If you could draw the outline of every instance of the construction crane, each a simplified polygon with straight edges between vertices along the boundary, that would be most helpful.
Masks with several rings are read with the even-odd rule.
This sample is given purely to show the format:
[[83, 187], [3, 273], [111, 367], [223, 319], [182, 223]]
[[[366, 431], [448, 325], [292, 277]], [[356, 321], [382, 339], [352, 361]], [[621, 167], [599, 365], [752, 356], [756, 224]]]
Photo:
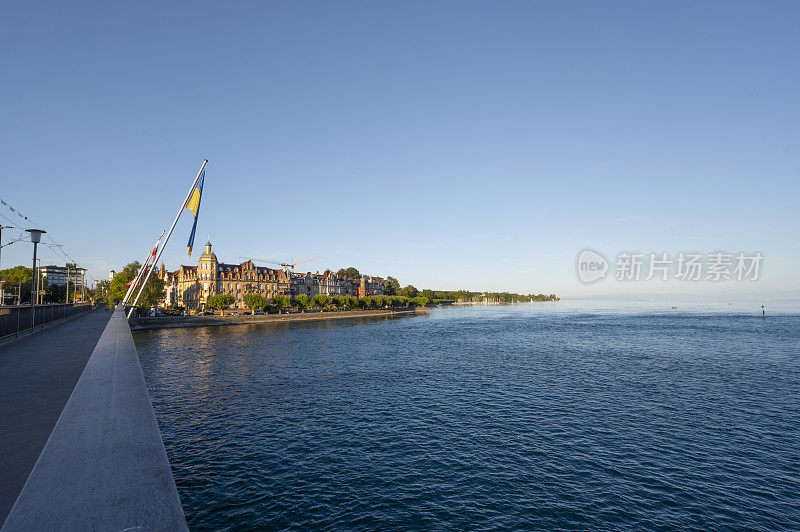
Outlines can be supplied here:
[[244, 259], [276, 265], [282, 266], [284, 268], [289, 269], [293, 274], [296, 265], [320, 259], [324, 257], [318, 257], [310, 259], [299, 261], [295, 261], [292, 259], [289, 263], [266, 259], [262, 259], [253, 257], [240, 256], [239, 259]]

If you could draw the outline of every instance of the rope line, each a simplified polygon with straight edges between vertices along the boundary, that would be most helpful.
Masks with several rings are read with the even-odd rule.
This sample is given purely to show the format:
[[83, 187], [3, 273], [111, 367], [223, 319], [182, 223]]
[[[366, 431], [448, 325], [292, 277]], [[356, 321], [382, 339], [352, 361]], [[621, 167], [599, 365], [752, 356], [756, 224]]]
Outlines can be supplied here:
[[[63, 245], [60, 244], [52, 237], [50, 231], [44, 234], [46, 239], [50, 240], [50, 244], [43, 242], [51, 251], [55, 248], [57, 253], [61, 255], [65, 260], [67, 262], [78, 264], [78, 262], [74, 259], [63, 249]], [[24, 214], [8, 202], [0, 198], [0, 204], [8, 209], [19, 217], [39, 227], [42, 227], [32, 219]], [[19, 223], [0, 212], [0, 215], [11, 223]], [[85, 274], [96, 284], [98, 281], [86, 270]], [[14, 226], [10, 227], [21, 229], [21, 228]]]

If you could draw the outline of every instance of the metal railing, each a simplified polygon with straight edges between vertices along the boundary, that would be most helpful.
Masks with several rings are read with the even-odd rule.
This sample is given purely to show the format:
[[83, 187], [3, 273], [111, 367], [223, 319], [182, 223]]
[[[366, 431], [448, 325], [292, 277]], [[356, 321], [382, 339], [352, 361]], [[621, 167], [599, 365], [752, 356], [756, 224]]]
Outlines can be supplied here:
[[85, 303], [60, 304], [7, 306], [0, 307], [0, 340], [12, 337], [16, 337], [23, 333], [32, 332], [47, 324], [62, 321], [78, 314], [85, 313], [93, 308], [91, 304]]

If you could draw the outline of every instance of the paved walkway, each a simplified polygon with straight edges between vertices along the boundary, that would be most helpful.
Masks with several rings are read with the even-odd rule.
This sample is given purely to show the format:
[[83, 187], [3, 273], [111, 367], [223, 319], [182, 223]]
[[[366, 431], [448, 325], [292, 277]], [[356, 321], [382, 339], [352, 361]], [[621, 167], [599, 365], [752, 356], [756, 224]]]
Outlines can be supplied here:
[[0, 525], [4, 522], [56, 423], [111, 315], [111, 311], [100, 309], [8, 344], [0, 346]]

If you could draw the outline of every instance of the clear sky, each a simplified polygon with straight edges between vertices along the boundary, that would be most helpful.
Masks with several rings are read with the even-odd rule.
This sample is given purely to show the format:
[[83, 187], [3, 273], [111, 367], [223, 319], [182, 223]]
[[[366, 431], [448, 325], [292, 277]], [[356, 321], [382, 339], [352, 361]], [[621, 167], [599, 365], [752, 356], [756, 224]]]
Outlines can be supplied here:
[[[308, 265], [312, 270], [353, 265], [366, 273], [392, 275], [419, 288], [482, 289], [578, 295], [630, 291], [798, 290], [800, 141], [800, 2], [430, 2], [55, 2], [5, 1], [0, 19], [0, 124], [0, 196], [39, 223], [97, 279], [146, 253], [161, 230], [169, 226], [204, 156], [209, 160], [193, 258], [185, 254], [192, 216], [183, 216], [163, 256], [169, 268], [195, 263], [208, 234], [221, 261], [235, 262], [241, 255], [279, 259], [325, 257]], [[575, 258], [587, 246], [612, 257], [619, 252], [759, 251], [765, 256], [758, 284], [646, 283], [622, 285], [610, 280], [586, 288], [576, 280]], [[3, 248], [2, 265], [30, 264], [30, 243]], [[44, 262], [64, 261], [43, 247]]]

